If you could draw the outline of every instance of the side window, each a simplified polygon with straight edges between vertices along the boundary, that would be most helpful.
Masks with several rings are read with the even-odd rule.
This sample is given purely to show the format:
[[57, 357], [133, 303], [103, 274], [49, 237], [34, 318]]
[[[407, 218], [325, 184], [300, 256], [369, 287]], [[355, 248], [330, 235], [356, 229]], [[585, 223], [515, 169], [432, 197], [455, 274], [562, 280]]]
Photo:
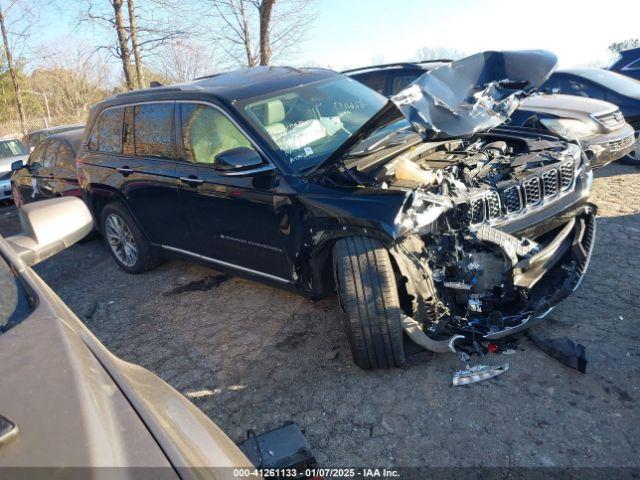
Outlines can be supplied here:
[[89, 150], [91, 150], [109, 153], [120, 153], [122, 146], [122, 124], [123, 108], [112, 108], [103, 111], [98, 119], [88, 143]]
[[157, 104], [143, 104], [134, 106], [134, 128], [133, 130], [135, 154], [139, 156], [146, 156], [166, 158], [174, 158], [174, 129], [173, 125], [174, 111], [174, 103], [159, 103]]
[[31, 154], [28, 161], [29, 165], [35, 165], [37, 162], [39, 165], [43, 165], [43, 161], [44, 155], [46, 148], [46, 143], [41, 143], [37, 145], [37, 146]]
[[69, 148], [63, 144], [60, 144], [57, 157], [56, 164], [55, 164], [57, 168], [71, 169], [75, 170], [73, 154]]
[[406, 87], [418, 78], [425, 72], [411, 72], [413, 73], [401, 74], [397, 74], [392, 77], [392, 85], [390, 95], [394, 95]]
[[381, 94], [388, 97], [387, 86], [387, 82], [388, 74], [380, 72], [370, 72], [372, 73], [367, 73], [352, 75], [351, 78], [352, 78]]
[[58, 152], [59, 142], [55, 141], [51, 141], [47, 143], [46, 151], [44, 155], [44, 160], [42, 165], [47, 168], [53, 168], [55, 165], [56, 157]]
[[216, 156], [225, 151], [240, 147], [252, 147], [251, 143], [243, 133], [221, 112], [209, 106], [200, 104], [181, 104], [181, 118], [183, 147], [188, 161], [209, 164], [213, 164]]

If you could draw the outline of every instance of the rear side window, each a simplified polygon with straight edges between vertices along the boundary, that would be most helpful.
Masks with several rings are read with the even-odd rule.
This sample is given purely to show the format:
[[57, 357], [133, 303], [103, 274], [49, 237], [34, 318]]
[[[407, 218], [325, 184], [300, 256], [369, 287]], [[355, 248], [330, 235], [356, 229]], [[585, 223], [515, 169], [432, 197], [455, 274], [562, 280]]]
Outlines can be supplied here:
[[122, 124], [123, 108], [111, 108], [103, 111], [100, 116], [89, 140], [88, 146], [90, 150], [110, 153], [120, 153], [122, 148]]
[[134, 145], [135, 155], [165, 158], [174, 158], [174, 103], [159, 103], [157, 104], [146, 104], [136, 105], [133, 112], [134, 120]]

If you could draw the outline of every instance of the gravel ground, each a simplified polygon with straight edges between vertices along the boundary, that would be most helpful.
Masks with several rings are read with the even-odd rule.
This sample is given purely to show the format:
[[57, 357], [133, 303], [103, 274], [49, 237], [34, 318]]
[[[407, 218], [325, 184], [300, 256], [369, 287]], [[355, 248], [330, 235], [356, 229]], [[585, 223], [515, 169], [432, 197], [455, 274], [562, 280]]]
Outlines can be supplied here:
[[[174, 260], [145, 275], [131, 276], [117, 268], [99, 238], [81, 243], [35, 267], [40, 274], [107, 347], [122, 358], [148, 368], [188, 397], [235, 440], [241, 440], [249, 427], [261, 432], [293, 419], [305, 429], [321, 466], [523, 466], [640, 466], [637, 452], [640, 448], [640, 354], [637, 312], [640, 300], [634, 292], [639, 279], [640, 207], [640, 173], [636, 167], [613, 165], [597, 173], [592, 198], [599, 206], [597, 241], [591, 267], [579, 291], [554, 311], [552, 318], [536, 330], [546, 336], [566, 336], [586, 346], [589, 362], [586, 376], [555, 362], [523, 338], [515, 355], [486, 357], [485, 363], [509, 361], [511, 369], [498, 378], [470, 386], [452, 388], [451, 375], [462, 363], [453, 355], [421, 354], [400, 370], [365, 372], [353, 366], [334, 297], [316, 303], [289, 293], [234, 277], [211, 290], [170, 293], [173, 288], [216, 274], [210, 268]], [[18, 227], [14, 207], [0, 209], [0, 234], [14, 234]]]

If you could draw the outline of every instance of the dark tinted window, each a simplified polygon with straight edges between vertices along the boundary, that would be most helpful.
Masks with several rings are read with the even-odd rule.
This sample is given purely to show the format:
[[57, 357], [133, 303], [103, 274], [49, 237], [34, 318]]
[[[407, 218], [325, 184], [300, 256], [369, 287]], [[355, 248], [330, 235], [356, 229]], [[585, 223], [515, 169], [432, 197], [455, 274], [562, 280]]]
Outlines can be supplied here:
[[372, 73], [367, 73], [352, 75], [351, 77], [360, 82], [364, 84], [370, 88], [383, 95], [388, 96], [387, 89], [387, 82], [388, 74], [381, 72], [370, 72]]
[[120, 153], [122, 146], [122, 122], [123, 108], [112, 108], [102, 112], [97, 122], [97, 124], [89, 140], [89, 149], [104, 152], [111, 152]]
[[43, 166], [49, 168], [54, 167], [58, 151], [59, 146], [59, 142], [55, 141], [47, 142], [46, 150], [44, 156]]
[[60, 147], [58, 151], [57, 159], [56, 163], [56, 167], [61, 168], [71, 169], [75, 169], [75, 164], [74, 160], [75, 160], [71, 150], [66, 146], [64, 144], [60, 144]]
[[556, 76], [547, 81], [544, 86], [545, 90], [550, 90], [554, 93], [559, 93], [571, 95], [601, 99], [605, 98], [605, 91], [599, 87], [588, 82], [582, 81], [578, 77]]
[[134, 108], [134, 144], [135, 154], [139, 156], [148, 156], [170, 158], [174, 157], [173, 138], [173, 127], [174, 107], [173, 103], [161, 103], [157, 104], [148, 104], [136, 105]]
[[414, 81], [424, 73], [426, 73], [422, 71], [417, 72], [403, 73], [396, 74], [392, 78], [392, 83], [390, 95], [394, 95], [406, 87]]

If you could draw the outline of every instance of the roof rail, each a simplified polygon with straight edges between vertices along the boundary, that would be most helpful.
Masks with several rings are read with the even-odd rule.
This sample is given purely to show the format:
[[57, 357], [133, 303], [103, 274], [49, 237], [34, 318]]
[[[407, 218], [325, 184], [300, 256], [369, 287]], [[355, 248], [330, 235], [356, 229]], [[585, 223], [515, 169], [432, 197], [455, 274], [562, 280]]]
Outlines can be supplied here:
[[181, 89], [177, 87], [167, 87], [162, 86], [158, 87], [154, 87], [123, 92], [115, 95], [116, 98], [127, 97], [133, 95], [150, 93], [154, 93], [176, 91], [181, 91]]

